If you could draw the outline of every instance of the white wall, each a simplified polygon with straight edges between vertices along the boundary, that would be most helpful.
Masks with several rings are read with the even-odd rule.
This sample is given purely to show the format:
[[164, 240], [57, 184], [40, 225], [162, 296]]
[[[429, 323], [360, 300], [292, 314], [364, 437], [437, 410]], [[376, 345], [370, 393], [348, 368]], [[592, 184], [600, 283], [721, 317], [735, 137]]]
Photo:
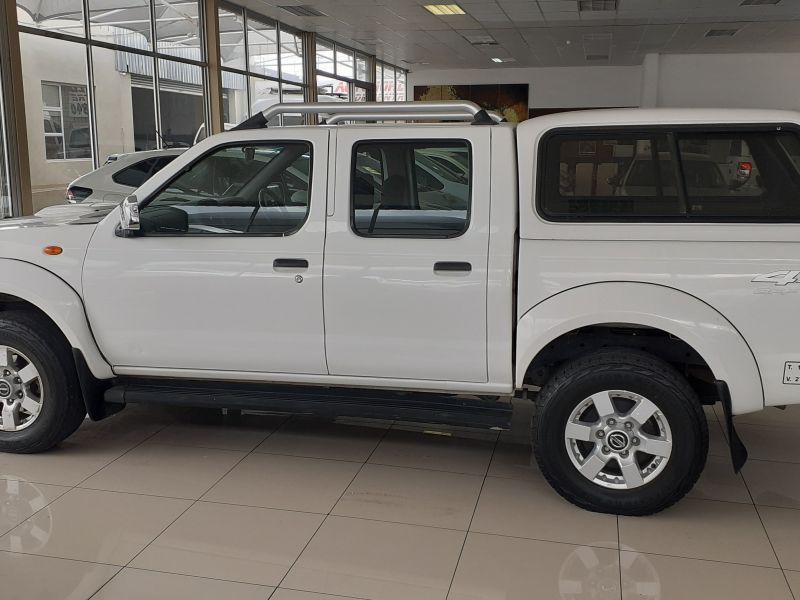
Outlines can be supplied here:
[[539, 108], [623, 107], [639, 105], [641, 90], [641, 68], [637, 66], [627, 67], [589, 67], [505, 68], [457, 70], [428, 70], [411, 72], [408, 77], [410, 97], [414, 85], [454, 85], [507, 83], [529, 83], [529, 106]]
[[763, 53], [759, 54], [719, 54], [647, 55], [641, 66], [619, 67], [507, 68], [456, 70], [424, 70], [409, 73], [409, 85], [513, 83], [529, 83], [529, 105], [534, 108], [564, 108], [630, 106], [784, 108], [800, 110], [800, 53]]
[[658, 106], [687, 107], [775, 108], [800, 110], [800, 53], [777, 54], [763, 53], [759, 54], [731, 54], [663, 55], [659, 56]]

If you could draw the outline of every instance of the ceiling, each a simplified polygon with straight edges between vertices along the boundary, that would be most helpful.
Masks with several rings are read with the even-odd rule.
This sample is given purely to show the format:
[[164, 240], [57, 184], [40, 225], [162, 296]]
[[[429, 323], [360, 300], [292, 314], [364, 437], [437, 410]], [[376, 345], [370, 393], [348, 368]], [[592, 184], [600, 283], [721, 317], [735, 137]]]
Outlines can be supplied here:
[[[236, 3], [304, 30], [309, 30], [374, 54], [381, 58], [412, 70], [440, 68], [497, 68], [543, 66], [610, 65], [639, 65], [646, 53], [800, 52], [800, 0], [779, 0], [777, 4], [742, 6], [743, 0], [618, 0], [616, 11], [578, 11], [578, 0], [459, 0], [459, 4], [467, 14], [456, 16], [434, 16], [421, 5], [436, 2], [448, 3], [455, 0], [237, 0]], [[298, 17], [281, 6], [310, 6], [325, 14], [318, 17]], [[733, 30], [733, 35], [706, 35], [711, 30]], [[502, 64], [492, 62], [492, 57], [512, 60]]]

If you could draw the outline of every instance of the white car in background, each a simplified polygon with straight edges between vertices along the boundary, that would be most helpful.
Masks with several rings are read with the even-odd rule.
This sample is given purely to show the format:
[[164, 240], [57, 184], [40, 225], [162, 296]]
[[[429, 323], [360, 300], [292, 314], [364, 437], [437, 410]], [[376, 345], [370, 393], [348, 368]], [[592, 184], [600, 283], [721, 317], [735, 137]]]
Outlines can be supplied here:
[[184, 152], [186, 148], [172, 148], [168, 149], [135, 152], [110, 156], [108, 161], [100, 168], [78, 178], [69, 185], [65, 195], [68, 203], [101, 202], [109, 202], [118, 203], [131, 194], [146, 181]]

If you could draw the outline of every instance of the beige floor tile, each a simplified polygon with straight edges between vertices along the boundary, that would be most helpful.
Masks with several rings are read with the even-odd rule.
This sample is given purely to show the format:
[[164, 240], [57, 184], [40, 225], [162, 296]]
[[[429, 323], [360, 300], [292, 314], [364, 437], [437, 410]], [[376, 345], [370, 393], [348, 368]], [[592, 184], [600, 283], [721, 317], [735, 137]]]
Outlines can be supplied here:
[[124, 565], [129, 561], [160, 533], [190, 505], [189, 501], [92, 490], [73, 489], [5, 535], [0, 538], [0, 549], [40, 555], [118, 565]]
[[339, 595], [331, 595], [305, 591], [293, 590], [283, 588], [279, 588], [274, 593], [269, 600], [347, 600], [348, 597]]
[[765, 527], [782, 567], [789, 570], [800, 571], [800, 510], [769, 507], [759, 507], [758, 510]]
[[619, 598], [619, 563], [617, 550], [470, 533], [465, 544], [448, 600], [501, 600], [531, 598], [554, 599], [608, 599]]
[[361, 463], [305, 458], [291, 456], [264, 454], [251, 454], [219, 482], [204, 496], [204, 500], [234, 504], [320, 513], [328, 513], [333, 507], [352, 481], [361, 466]]
[[709, 456], [727, 457], [730, 461], [730, 449], [722, 428], [720, 424], [712, 421], [708, 423], [709, 437]]
[[320, 458], [362, 462], [367, 459], [385, 433], [386, 424], [375, 426], [357, 426], [325, 421], [306, 419], [292, 419], [269, 437], [255, 451], [259, 452], [290, 455], [312, 458]]
[[89, 598], [118, 571], [119, 567], [46, 557], [0, 552], [0, 596], [5, 600], [84, 600]]
[[197, 499], [209, 489], [238, 462], [246, 455], [242, 452], [151, 443], [147, 441], [104, 468], [80, 485], [86, 488], [164, 496], [191, 499]]
[[513, 479], [488, 477], [482, 491], [470, 531], [550, 541], [564, 542], [573, 544], [617, 548], [617, 518], [613, 515], [594, 513], [575, 507], [553, 491], [542, 476], [534, 473], [528, 479]]
[[717, 500], [749, 504], [753, 503], [741, 475], [734, 472], [730, 457], [709, 456], [703, 472], [688, 497], [711, 500]]
[[749, 460], [744, 467], [742, 472], [750, 492], [756, 504], [770, 506], [800, 509], [800, 464], [794, 463], [785, 463], [753, 460]]
[[800, 572], [790, 571], [785, 571], [785, 574], [795, 599], [800, 598]]
[[502, 442], [497, 445], [492, 458], [488, 473], [489, 476], [497, 477], [516, 478], [527, 478], [539, 470], [530, 445], [528, 444], [514, 444]]
[[646, 517], [619, 517], [620, 543], [633, 551], [769, 567], [778, 567], [775, 556], [755, 508], [751, 505], [684, 498], [674, 506], [660, 513]]
[[751, 459], [800, 463], [800, 436], [797, 428], [767, 426], [759, 425], [737, 425], [737, 430], [748, 450]]
[[198, 502], [174, 523], [131, 563], [131, 567], [276, 587], [323, 520], [322, 516], [304, 513]]
[[335, 507], [332, 514], [420, 525], [467, 530], [471, 519], [484, 478], [480, 476], [378, 465], [365, 465]]
[[91, 599], [94, 600], [155, 600], [219, 600], [223, 598], [233, 600], [267, 600], [274, 588], [241, 583], [135, 569], [125, 568], [110, 581]]
[[257, 446], [285, 421], [287, 417], [276, 415], [253, 415], [225, 416], [219, 411], [204, 411], [197, 414], [193, 412], [186, 419], [182, 419], [160, 431], [150, 441], [158, 443], [249, 452]]
[[287, 588], [375, 600], [444, 600], [461, 550], [465, 534], [457, 531], [331, 516], [327, 519], [282, 583]]
[[782, 410], [776, 407], [768, 407], [761, 411], [736, 416], [735, 421], [737, 428], [741, 424], [746, 424], [795, 428], [793, 429], [800, 430], [800, 405], [794, 405]]
[[7, 532], [18, 525], [71, 489], [63, 486], [55, 486], [44, 484], [35, 484], [19, 480], [0, 480], [0, 535]]
[[698, 560], [643, 554], [624, 550], [621, 554], [623, 600], [661, 599], [744, 600], [793, 600], [781, 570], [777, 569], [739, 565], [702, 560]]
[[487, 471], [495, 443], [489, 440], [475, 439], [426, 434], [419, 432], [391, 430], [375, 450], [369, 460], [370, 463], [445, 471], [457, 473], [484, 475]]

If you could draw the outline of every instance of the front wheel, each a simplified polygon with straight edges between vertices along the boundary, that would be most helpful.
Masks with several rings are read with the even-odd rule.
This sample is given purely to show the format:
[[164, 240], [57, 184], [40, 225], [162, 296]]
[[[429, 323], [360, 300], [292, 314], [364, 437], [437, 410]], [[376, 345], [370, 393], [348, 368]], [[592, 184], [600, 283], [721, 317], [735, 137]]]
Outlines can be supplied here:
[[76, 430], [84, 419], [86, 412], [80, 392], [75, 366], [67, 344], [53, 324], [35, 314], [23, 311], [0, 312], [0, 410], [0, 452], [33, 453], [46, 450], [57, 444]]
[[680, 499], [692, 488], [704, 467], [708, 449], [708, 432], [706, 420], [697, 396], [684, 378], [670, 365], [647, 353], [629, 349], [604, 349], [570, 362], [558, 370], [542, 389], [537, 402], [532, 431], [534, 451], [541, 470], [552, 486], [570, 502], [592, 511], [628, 515], [646, 515], [662, 510]]

